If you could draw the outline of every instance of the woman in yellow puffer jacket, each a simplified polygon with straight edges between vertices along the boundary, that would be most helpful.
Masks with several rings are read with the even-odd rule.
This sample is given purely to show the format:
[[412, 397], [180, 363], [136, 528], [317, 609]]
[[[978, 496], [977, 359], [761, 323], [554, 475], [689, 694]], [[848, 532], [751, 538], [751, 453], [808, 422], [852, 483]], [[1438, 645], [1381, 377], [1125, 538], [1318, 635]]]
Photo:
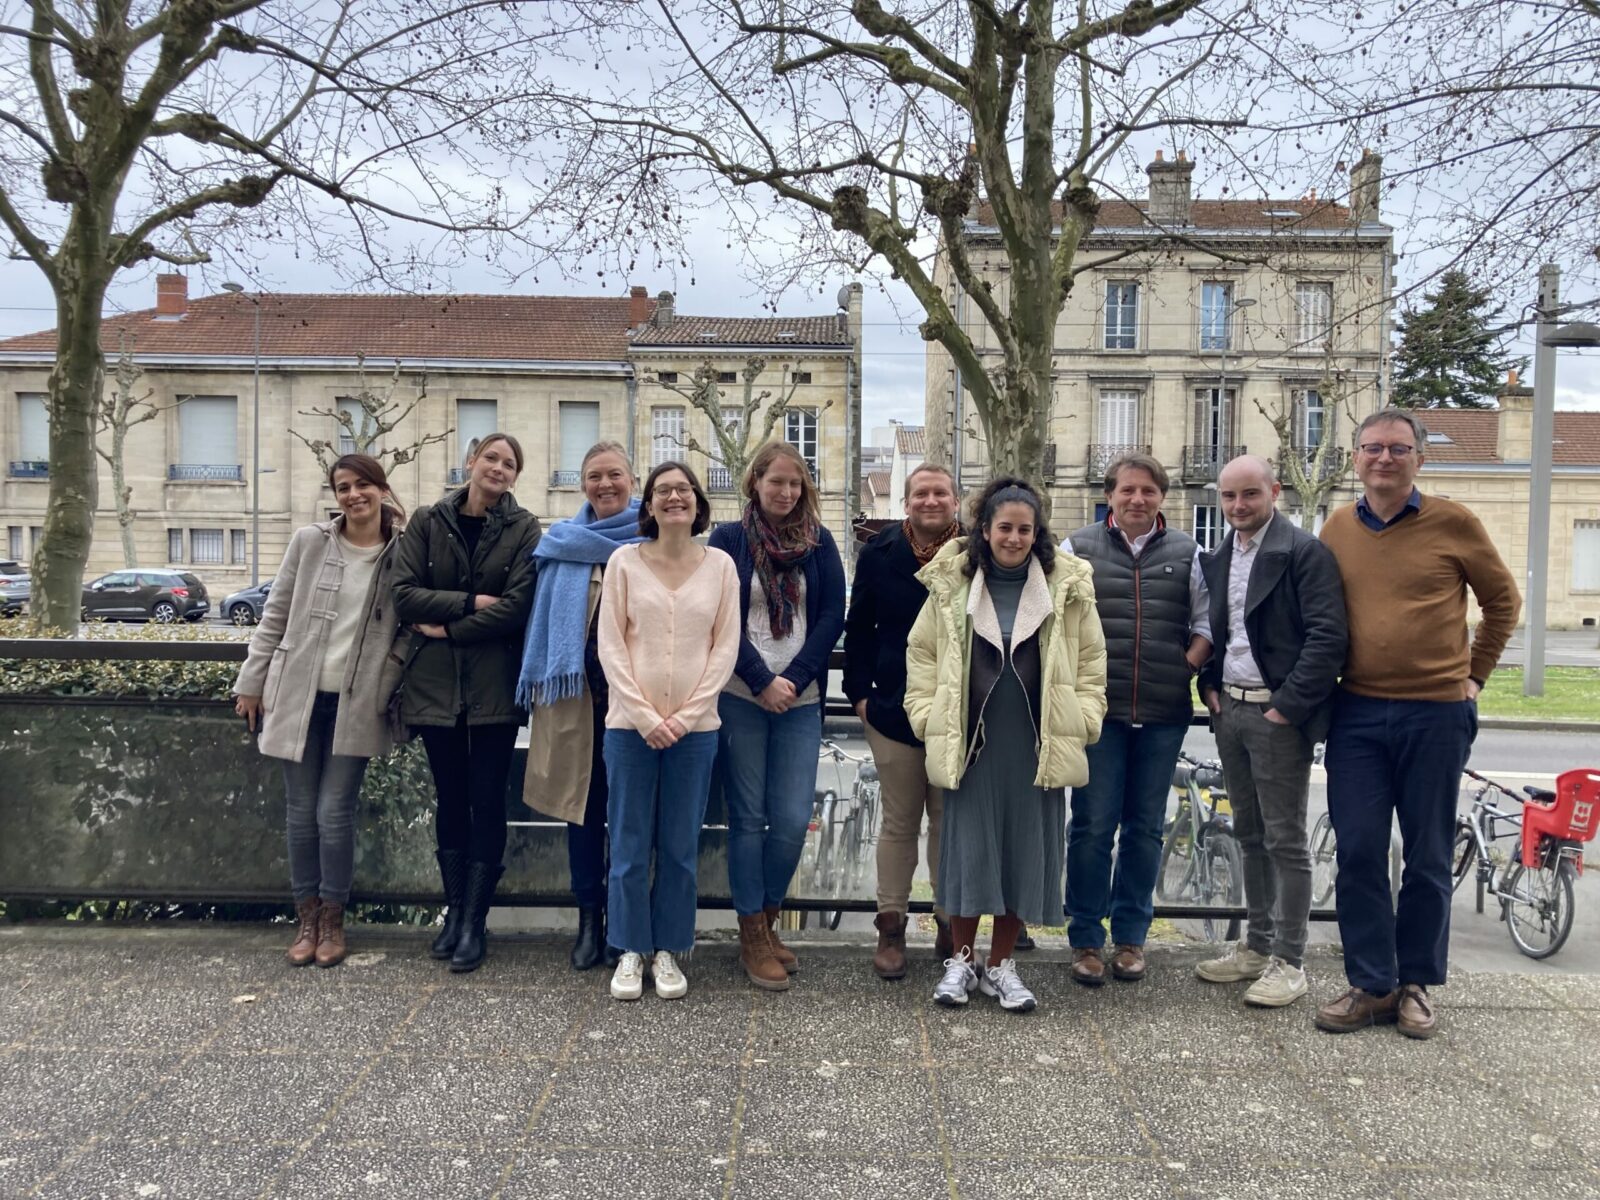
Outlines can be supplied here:
[[[1021, 925], [1059, 917], [1066, 813], [1063, 789], [1088, 781], [1085, 747], [1097, 740], [1105, 710], [1105, 650], [1089, 565], [1057, 549], [1045, 524], [1039, 495], [1024, 479], [994, 479], [977, 499], [970, 537], [949, 542], [918, 575], [930, 594], [908, 640], [905, 708], [913, 730], [926, 744], [928, 778], [944, 790], [944, 824], [936, 898], [949, 915], [955, 949], [933, 998], [941, 1005], [963, 1005], [974, 990], [996, 997], [1007, 1011], [1030, 1011], [1037, 1001], [1017, 976], [1012, 952]], [[973, 944], [981, 914], [995, 916], [988, 966], [980, 973], [973, 965]]]

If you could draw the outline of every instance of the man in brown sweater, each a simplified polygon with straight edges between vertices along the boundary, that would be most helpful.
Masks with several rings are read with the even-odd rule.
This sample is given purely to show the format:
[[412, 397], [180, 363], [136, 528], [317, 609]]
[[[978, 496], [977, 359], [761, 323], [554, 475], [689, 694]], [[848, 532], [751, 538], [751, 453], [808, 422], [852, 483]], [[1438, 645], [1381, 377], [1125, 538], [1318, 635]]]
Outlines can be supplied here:
[[[1327, 743], [1328, 803], [1338, 847], [1337, 906], [1349, 991], [1317, 1011], [1316, 1024], [1329, 1032], [1344, 1032], [1380, 1023], [1398, 1023], [1401, 1034], [1431, 1037], [1437, 1025], [1427, 987], [1445, 983], [1452, 890], [1450, 855], [1461, 774], [1477, 731], [1476, 697], [1498, 661], [1518, 618], [1521, 603], [1515, 582], [1478, 519], [1459, 503], [1418, 493], [1413, 481], [1424, 460], [1426, 430], [1410, 411], [1384, 408], [1366, 419], [1357, 432], [1354, 465], [1365, 492], [1357, 502], [1330, 515], [1320, 536], [1338, 562], [1348, 610], [1349, 647]], [[1404, 845], [1404, 880], [1396, 907], [1391, 900], [1388, 861], [1391, 822], [1397, 815]], [[1478, 600], [1482, 618], [1469, 646], [1466, 618], [1468, 588]]]

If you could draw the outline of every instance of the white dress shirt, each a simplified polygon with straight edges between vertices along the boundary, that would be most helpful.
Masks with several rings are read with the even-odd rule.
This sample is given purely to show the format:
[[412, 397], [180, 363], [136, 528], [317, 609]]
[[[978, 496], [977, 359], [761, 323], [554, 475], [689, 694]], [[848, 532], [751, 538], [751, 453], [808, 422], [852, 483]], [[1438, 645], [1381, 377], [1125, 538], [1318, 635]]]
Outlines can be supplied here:
[[[1209, 621], [1209, 591], [1201, 568], [1200, 557], [1202, 551], [1198, 546], [1191, 561], [1189, 586], [1191, 607], [1190, 622], [1190, 633], [1211, 640], [1211, 629]], [[1162, 526], [1157, 522], [1147, 533], [1131, 539], [1125, 531], [1116, 525], [1113, 517], [1110, 526], [1122, 535], [1136, 561], [1151, 537]]]
[[1269, 516], [1268, 522], [1248, 538], [1234, 531], [1227, 590], [1228, 638], [1224, 653], [1222, 677], [1224, 684], [1245, 688], [1261, 688], [1266, 686], [1251, 649], [1245, 623], [1245, 607], [1249, 580], [1261, 541], [1275, 516]]

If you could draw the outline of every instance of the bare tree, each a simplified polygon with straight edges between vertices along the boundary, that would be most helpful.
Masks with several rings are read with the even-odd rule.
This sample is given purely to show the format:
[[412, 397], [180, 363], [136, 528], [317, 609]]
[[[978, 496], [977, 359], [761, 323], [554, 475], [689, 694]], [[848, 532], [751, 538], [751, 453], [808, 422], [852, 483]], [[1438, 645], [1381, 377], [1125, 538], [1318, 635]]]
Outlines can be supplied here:
[[1300, 525], [1310, 530], [1327, 499], [1341, 484], [1350, 466], [1350, 456], [1340, 443], [1340, 427], [1355, 428], [1355, 408], [1349, 371], [1336, 367], [1331, 352], [1325, 354], [1323, 372], [1315, 390], [1320, 404], [1320, 428], [1313, 433], [1308, 420], [1309, 389], [1297, 389], [1269, 408], [1258, 398], [1254, 400], [1255, 407], [1270, 424], [1278, 440], [1277, 473], [1280, 480], [1298, 501], [1297, 517]]
[[[708, 418], [714, 448], [705, 447], [691, 434], [677, 439], [684, 448], [702, 455], [726, 469], [737, 487], [755, 450], [770, 440], [790, 407], [801, 381], [800, 364], [785, 364], [779, 392], [754, 389], [769, 365], [766, 358], [751, 356], [739, 373], [743, 382], [743, 398], [737, 406], [723, 405], [726, 394], [717, 382], [718, 371], [709, 358], [697, 367], [688, 384], [665, 381], [657, 374], [646, 379], [686, 399], [689, 404]], [[822, 405], [819, 412], [833, 406], [831, 398]]]
[[[403, 364], [396, 359], [386, 386], [379, 390], [369, 382], [363, 353], [356, 353], [357, 374], [355, 391], [339, 398], [353, 403], [354, 411], [340, 403], [335, 409], [313, 408], [298, 410], [300, 416], [317, 418], [324, 427], [330, 419], [343, 430], [334, 441], [307, 436], [292, 428], [288, 431], [314, 454], [326, 475], [343, 452], [366, 454], [378, 460], [388, 471], [414, 460], [424, 446], [445, 441], [454, 427], [433, 433], [418, 431], [417, 436], [402, 445], [385, 445], [388, 435], [397, 429], [427, 395], [427, 374], [418, 372], [409, 384], [402, 383]], [[403, 387], [413, 388], [415, 394], [407, 400], [399, 397]]]
[[[611, 1], [415, 0], [391, 6], [340, 0], [101, 0], [93, 5], [55, 0], [0, 0], [0, 132], [0, 227], [9, 254], [35, 265], [53, 288], [58, 352], [49, 382], [50, 490], [42, 543], [33, 562], [34, 624], [69, 631], [76, 623], [96, 501], [94, 434], [103, 386], [102, 308], [115, 275], [154, 262], [188, 266], [230, 257], [249, 273], [260, 259], [258, 236], [292, 241], [298, 253], [345, 259], [362, 252], [378, 279], [413, 278], [482, 239], [532, 246], [544, 233], [506, 184], [520, 150], [545, 129], [543, 66], [563, 34], [595, 28], [591, 14]], [[382, 236], [391, 219], [412, 220], [434, 243], [388, 252]]]
[[114, 385], [104, 395], [96, 416], [99, 436], [94, 443], [96, 451], [111, 470], [114, 507], [118, 524], [125, 567], [136, 567], [138, 557], [133, 535], [135, 516], [131, 505], [132, 487], [127, 483], [125, 450], [128, 433], [135, 427], [156, 418], [164, 411], [175, 408], [182, 403], [180, 399], [171, 404], [157, 404], [152, 401], [154, 389], [135, 394], [144, 371], [136, 364], [126, 331], [119, 331], [119, 350], [113, 374]]

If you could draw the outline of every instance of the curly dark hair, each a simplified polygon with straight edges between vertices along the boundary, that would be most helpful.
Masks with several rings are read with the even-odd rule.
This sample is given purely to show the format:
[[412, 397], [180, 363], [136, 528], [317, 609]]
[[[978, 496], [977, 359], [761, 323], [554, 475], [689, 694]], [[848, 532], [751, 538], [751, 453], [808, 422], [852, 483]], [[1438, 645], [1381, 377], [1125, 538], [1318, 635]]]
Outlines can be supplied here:
[[1032, 550], [1046, 576], [1052, 573], [1056, 555], [1055, 542], [1044, 517], [1041, 496], [1031, 483], [1019, 477], [1003, 476], [994, 479], [981, 491], [972, 503], [970, 529], [966, 542], [966, 560], [962, 568], [965, 575], [971, 579], [980, 568], [987, 572], [993, 568], [992, 552], [987, 537], [987, 532], [999, 507], [1007, 503], [1026, 503], [1033, 509], [1035, 524], [1035, 534]]

